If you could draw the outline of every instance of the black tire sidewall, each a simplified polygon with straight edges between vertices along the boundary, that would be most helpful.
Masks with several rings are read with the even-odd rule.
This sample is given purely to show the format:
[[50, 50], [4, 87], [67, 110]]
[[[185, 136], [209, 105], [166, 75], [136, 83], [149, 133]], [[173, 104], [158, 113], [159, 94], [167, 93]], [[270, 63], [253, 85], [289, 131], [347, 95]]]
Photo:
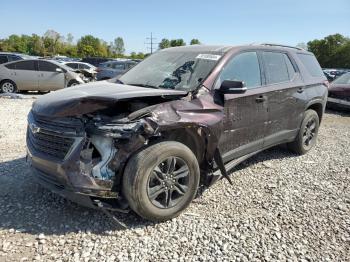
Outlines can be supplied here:
[[[300, 148], [301, 153], [304, 154], [311, 150], [314, 146], [315, 146], [318, 134], [319, 124], [319, 118], [317, 112], [313, 110], [308, 110], [306, 111], [298, 136], [298, 145]], [[303, 135], [305, 128], [307, 124], [312, 118], [314, 118], [316, 122], [316, 128], [314, 138], [312, 144], [311, 144], [308, 146], [306, 146], [303, 142]]]
[[[189, 205], [195, 196], [198, 188], [200, 174], [197, 159], [189, 148], [182, 144], [177, 142], [162, 142], [149, 147], [135, 155], [128, 164], [125, 170], [123, 182], [123, 191], [132, 209], [141, 216], [147, 219], [155, 221], [163, 221], [175, 217]], [[170, 156], [178, 157], [184, 160], [188, 166], [190, 172], [189, 179], [188, 190], [182, 200], [176, 206], [166, 209], [164, 209], [157, 207], [149, 200], [147, 192], [148, 183], [150, 175], [154, 167]]]
[[[70, 82], [69, 80], [67, 87], [70, 87], [78, 85], [79, 83], [79, 82], [75, 80], [71, 80]], [[76, 85], [74, 85], [75, 83]]]

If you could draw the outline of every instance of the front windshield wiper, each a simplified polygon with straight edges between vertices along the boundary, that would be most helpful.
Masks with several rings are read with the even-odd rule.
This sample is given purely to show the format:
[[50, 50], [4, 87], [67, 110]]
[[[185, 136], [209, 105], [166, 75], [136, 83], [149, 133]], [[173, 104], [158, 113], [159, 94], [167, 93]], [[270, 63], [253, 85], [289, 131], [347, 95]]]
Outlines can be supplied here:
[[158, 88], [160, 87], [151, 85], [139, 83], [128, 83], [128, 85], [138, 86], [141, 87], [149, 88], [160, 89]]

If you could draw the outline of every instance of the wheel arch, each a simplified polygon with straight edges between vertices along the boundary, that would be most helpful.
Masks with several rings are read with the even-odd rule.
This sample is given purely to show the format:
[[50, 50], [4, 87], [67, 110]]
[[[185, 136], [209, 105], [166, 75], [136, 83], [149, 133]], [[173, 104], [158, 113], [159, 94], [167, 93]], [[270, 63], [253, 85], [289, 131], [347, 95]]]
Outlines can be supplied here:
[[321, 100], [315, 100], [313, 101], [312, 101], [307, 105], [306, 110], [312, 109], [312, 110], [316, 111], [316, 114], [317, 112], [319, 119], [320, 124], [323, 116], [324, 110], [324, 108], [325, 108], [323, 104], [323, 101]]
[[162, 132], [161, 138], [156, 139], [156, 143], [159, 140], [166, 140], [179, 142], [183, 144], [189, 148], [193, 153], [196, 157], [199, 165], [203, 162], [205, 158], [206, 148], [206, 139], [205, 135], [202, 131], [201, 127], [194, 127], [190, 128], [186, 127], [181, 127], [183, 128], [178, 128], [169, 130]]

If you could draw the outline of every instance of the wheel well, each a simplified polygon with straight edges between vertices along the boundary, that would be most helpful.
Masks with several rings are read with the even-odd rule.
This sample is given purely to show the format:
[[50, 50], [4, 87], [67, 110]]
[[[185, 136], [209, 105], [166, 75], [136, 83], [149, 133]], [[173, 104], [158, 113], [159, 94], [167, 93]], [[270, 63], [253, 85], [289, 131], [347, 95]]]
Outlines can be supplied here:
[[16, 86], [16, 84], [13, 80], [9, 79], [2, 79], [0, 82], [0, 86], [3, 82], [8, 81], [14, 83]]
[[199, 165], [201, 165], [202, 161], [203, 161], [206, 148], [205, 145], [205, 137], [200, 135], [200, 128], [180, 128], [182, 129], [177, 129], [168, 131], [163, 133], [163, 139], [168, 140], [170, 140], [182, 143], [188, 147], [194, 154], [196, 157], [198, 161]]
[[317, 112], [319, 118], [319, 122], [321, 122], [323, 114], [323, 107], [321, 103], [316, 103], [311, 105], [307, 108], [308, 109], [306, 110], [311, 109]]

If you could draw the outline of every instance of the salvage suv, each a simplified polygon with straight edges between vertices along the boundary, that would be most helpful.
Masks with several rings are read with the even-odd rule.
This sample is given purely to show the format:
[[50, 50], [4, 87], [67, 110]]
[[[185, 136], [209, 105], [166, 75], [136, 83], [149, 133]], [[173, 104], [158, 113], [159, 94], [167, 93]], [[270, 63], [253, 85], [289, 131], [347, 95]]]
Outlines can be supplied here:
[[285, 144], [297, 154], [304, 154], [314, 147], [319, 127], [326, 104], [328, 83], [314, 55], [302, 49], [271, 44], [240, 46], [206, 46], [202, 45], [164, 49], [154, 54], [112, 82], [96, 82], [54, 92], [36, 99], [28, 118], [27, 144], [29, 161], [36, 178], [41, 184], [67, 198], [86, 206], [123, 211], [132, 210], [144, 218], [154, 221], [163, 221], [177, 216], [187, 207], [197, 194], [221, 178], [231, 181], [228, 175], [234, 166], [256, 153], [279, 144]]

